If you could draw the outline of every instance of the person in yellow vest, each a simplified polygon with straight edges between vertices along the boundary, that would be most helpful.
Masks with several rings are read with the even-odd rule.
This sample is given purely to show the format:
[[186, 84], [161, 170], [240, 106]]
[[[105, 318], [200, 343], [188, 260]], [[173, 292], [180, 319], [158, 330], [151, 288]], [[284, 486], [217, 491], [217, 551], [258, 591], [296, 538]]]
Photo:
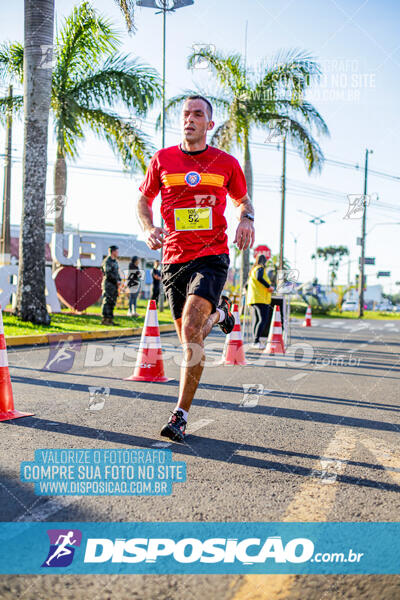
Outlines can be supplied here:
[[260, 338], [263, 334], [271, 319], [271, 294], [274, 290], [268, 277], [265, 269], [266, 261], [266, 256], [259, 254], [254, 265], [250, 272], [247, 289], [247, 304], [252, 306], [253, 314], [253, 348], [262, 350], [265, 346], [260, 342]]

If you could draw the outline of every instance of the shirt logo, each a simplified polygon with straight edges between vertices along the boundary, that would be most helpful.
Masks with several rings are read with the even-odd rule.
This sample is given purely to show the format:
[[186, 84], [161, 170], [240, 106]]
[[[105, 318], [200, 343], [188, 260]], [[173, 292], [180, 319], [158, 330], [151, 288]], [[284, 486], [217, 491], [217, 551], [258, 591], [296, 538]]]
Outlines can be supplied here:
[[189, 186], [194, 187], [198, 185], [201, 181], [201, 177], [199, 173], [193, 171], [188, 173], [185, 176], [185, 181]]

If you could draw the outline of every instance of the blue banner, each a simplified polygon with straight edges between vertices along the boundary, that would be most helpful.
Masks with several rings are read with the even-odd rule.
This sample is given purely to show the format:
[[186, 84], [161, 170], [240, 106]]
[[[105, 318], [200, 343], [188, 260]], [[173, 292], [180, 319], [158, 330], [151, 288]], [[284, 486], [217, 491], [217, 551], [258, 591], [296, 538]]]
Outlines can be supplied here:
[[99, 523], [89, 522], [67, 523], [12, 523], [0, 523], [0, 541], [7, 550], [0, 555], [0, 574], [35, 574], [54, 573], [77, 574], [151, 574], [365, 574], [394, 574], [400, 572], [400, 523], [164, 523]]

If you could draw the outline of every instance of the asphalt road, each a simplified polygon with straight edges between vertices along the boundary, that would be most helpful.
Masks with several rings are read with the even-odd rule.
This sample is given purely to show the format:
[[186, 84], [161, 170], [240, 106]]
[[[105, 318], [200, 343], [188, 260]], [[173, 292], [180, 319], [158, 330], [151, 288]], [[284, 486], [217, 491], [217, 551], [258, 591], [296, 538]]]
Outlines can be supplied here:
[[[49, 348], [9, 349], [9, 363], [17, 409], [35, 412], [35, 416], [0, 424], [1, 479], [0, 488], [1, 521], [400, 521], [399, 378], [400, 321], [315, 320], [312, 328], [301, 328], [299, 321], [292, 325], [291, 345], [285, 358], [265, 358], [254, 352], [247, 352], [248, 367], [216, 367], [224, 337], [215, 331], [208, 339], [208, 364], [190, 414], [190, 434], [185, 445], [170, 444], [175, 460], [187, 461], [187, 482], [175, 484], [172, 497], [95, 497], [49, 498], [35, 496], [32, 485], [19, 482], [20, 461], [33, 460], [35, 448], [153, 448], [166, 439], [159, 437], [159, 430], [169, 416], [177, 398], [180, 353], [175, 335], [162, 336], [166, 374], [175, 379], [165, 384], [134, 383], [123, 379], [132, 373], [138, 338], [76, 345], [64, 360], [65, 372], [53, 371], [62, 364], [55, 360], [48, 369]], [[223, 600], [323, 600], [338, 599], [393, 600], [400, 597], [400, 576], [165, 576], [152, 575], [38, 576], [0, 576], [0, 597], [5, 600], [91, 599]], [[90, 386], [105, 392], [103, 409], [91, 410]], [[243, 386], [252, 386], [245, 396]]]

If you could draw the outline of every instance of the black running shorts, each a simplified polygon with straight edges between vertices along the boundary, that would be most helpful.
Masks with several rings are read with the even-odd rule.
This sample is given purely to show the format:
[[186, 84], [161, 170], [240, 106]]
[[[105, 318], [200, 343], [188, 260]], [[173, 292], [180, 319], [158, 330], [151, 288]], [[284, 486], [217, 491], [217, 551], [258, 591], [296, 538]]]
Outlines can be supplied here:
[[194, 294], [204, 298], [210, 301], [212, 305], [212, 312], [214, 312], [219, 303], [221, 294], [224, 288], [226, 282], [230, 260], [228, 254], [223, 254], [219, 255], [211, 255], [192, 260], [184, 263], [176, 263], [164, 264], [162, 267], [162, 281], [166, 296], [168, 299], [172, 315], [174, 320], [179, 319], [182, 315], [184, 305], [188, 296]]

